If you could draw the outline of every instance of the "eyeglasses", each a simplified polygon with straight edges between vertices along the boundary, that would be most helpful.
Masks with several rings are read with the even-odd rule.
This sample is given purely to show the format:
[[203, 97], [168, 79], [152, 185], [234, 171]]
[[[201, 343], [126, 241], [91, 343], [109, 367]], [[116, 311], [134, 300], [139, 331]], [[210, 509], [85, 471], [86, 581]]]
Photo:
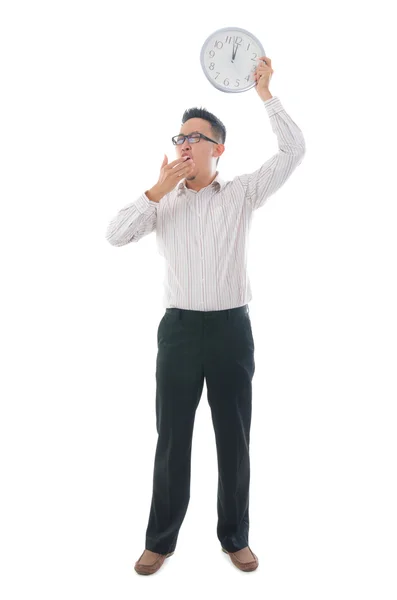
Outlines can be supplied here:
[[172, 137], [172, 141], [174, 145], [180, 145], [184, 143], [185, 139], [189, 139], [188, 140], [190, 144], [196, 143], [200, 141], [200, 138], [207, 140], [216, 144], [220, 143], [216, 141], [211, 139], [203, 134], [197, 132], [186, 136], [182, 134]]

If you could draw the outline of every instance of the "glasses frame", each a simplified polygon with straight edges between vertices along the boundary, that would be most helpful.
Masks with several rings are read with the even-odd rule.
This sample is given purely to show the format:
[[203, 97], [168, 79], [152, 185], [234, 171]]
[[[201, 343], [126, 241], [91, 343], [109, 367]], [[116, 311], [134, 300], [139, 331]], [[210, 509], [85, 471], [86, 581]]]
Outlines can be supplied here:
[[198, 132], [193, 132], [192, 134], [188, 135], [184, 135], [184, 138], [182, 143], [181, 144], [177, 144], [174, 140], [176, 138], [184, 134], [179, 134], [171, 138], [174, 145], [178, 145], [182, 146], [184, 144], [185, 140], [192, 136], [193, 134], [197, 136], [199, 134], [199, 138], [197, 142], [189, 142], [192, 143], [199, 143], [201, 138], [219, 145], [219, 142], [216, 141]]

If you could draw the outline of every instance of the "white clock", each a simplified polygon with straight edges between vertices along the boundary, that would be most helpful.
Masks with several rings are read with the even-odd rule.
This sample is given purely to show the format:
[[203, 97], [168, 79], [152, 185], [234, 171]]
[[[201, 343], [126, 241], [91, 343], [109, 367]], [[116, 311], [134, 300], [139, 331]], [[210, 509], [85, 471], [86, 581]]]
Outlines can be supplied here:
[[217, 30], [208, 37], [202, 46], [200, 58], [202, 67], [205, 75], [212, 85], [221, 91], [231, 93], [246, 92], [257, 84], [253, 76], [258, 64], [258, 58], [266, 55], [261, 42], [251, 33], [244, 29], [236, 27], [228, 27]]

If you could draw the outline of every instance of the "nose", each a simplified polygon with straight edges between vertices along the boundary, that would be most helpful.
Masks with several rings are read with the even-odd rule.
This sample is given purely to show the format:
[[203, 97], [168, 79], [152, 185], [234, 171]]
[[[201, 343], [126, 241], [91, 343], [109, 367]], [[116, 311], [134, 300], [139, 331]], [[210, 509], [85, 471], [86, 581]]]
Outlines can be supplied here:
[[187, 138], [186, 138], [183, 143], [183, 144], [179, 146], [182, 152], [183, 151], [190, 150], [191, 148], [191, 143], [190, 145]]

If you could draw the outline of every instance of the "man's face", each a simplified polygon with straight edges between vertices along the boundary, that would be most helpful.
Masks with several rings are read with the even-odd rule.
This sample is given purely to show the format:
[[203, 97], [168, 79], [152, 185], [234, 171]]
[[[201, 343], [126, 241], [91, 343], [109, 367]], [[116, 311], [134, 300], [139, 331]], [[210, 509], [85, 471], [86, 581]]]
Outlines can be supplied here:
[[[217, 144], [201, 138], [199, 142], [191, 143], [186, 138], [183, 144], [175, 146], [176, 150], [176, 159], [188, 154], [192, 158], [195, 165], [192, 174], [186, 179], [193, 180], [199, 175], [205, 177], [212, 173], [217, 158], [222, 154], [224, 147], [222, 144]], [[196, 132], [201, 133], [212, 139], [214, 139], [210, 123], [204, 119], [196, 118], [191, 118], [182, 125], [179, 133], [186, 135]]]

